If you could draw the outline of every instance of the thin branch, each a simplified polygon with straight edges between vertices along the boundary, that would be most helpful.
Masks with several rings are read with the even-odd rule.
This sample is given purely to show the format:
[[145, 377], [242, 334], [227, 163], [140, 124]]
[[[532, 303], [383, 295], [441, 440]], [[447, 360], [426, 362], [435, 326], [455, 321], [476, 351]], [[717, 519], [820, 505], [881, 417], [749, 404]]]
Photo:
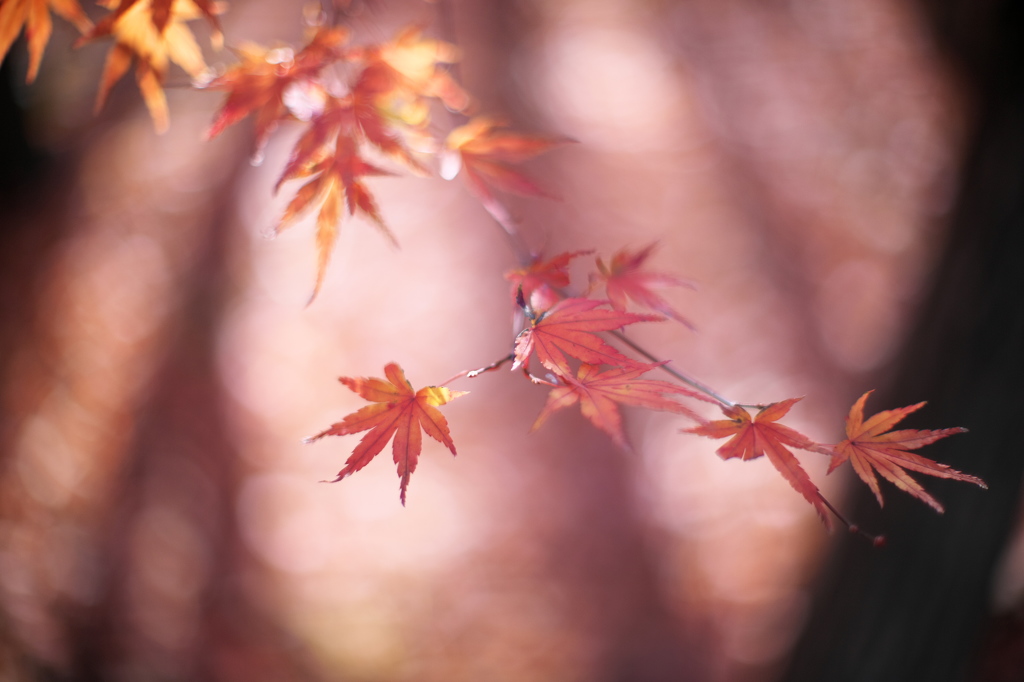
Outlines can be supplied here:
[[464, 370], [438, 385], [445, 386], [455, 380], [464, 377], [469, 378], [473, 378], [487, 372], [493, 371], [499, 368], [506, 363], [514, 360], [514, 353], [511, 353], [506, 356], [495, 361], [484, 367], [473, 370]]
[[533, 259], [533, 254], [526, 244], [515, 222], [506, 208], [499, 200], [494, 198], [481, 202], [483, 206], [492, 217], [505, 236], [520, 266], [528, 267]]
[[847, 528], [850, 533], [859, 535], [869, 540], [874, 547], [883, 547], [886, 543], [886, 539], [884, 535], [872, 535], [862, 530], [855, 524], [850, 523], [819, 491], [817, 496]]
[[[533, 259], [533, 255], [506, 206], [495, 196], [480, 202], [499, 227], [516, 259], [523, 268], [529, 266]], [[670, 364], [662, 364], [661, 369], [679, 381], [707, 395], [724, 406], [731, 407], [735, 404], [706, 385], [675, 368]], [[438, 0], [437, 4], [438, 18], [443, 38], [453, 44], [457, 44], [455, 38], [454, 18], [448, 0]], [[657, 357], [619, 332], [609, 332], [616, 338], [642, 356], [653, 362], [662, 362]], [[454, 79], [461, 84], [461, 74], [456, 65], [452, 65], [450, 72]], [[520, 306], [526, 311], [527, 306], [520, 302]], [[569, 295], [560, 291], [563, 296]]]
[[[722, 405], [729, 407], [737, 406], [735, 403], [722, 396], [710, 387], [682, 372], [669, 363], [660, 365], [661, 369], [683, 383], [707, 395]], [[623, 332], [613, 331], [608, 333], [634, 351], [653, 362], [663, 362], [660, 359], [630, 339]]]

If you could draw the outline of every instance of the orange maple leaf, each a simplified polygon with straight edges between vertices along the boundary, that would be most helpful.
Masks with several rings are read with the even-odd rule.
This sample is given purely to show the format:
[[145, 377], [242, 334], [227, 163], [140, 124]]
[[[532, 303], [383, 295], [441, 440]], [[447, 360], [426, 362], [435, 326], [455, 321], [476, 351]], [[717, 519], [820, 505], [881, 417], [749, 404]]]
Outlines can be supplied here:
[[832, 523], [824, 498], [787, 446], [805, 450], [822, 451], [821, 446], [793, 429], [776, 422], [785, 415], [800, 398], [793, 398], [768, 405], [760, 410], [754, 418], [741, 406], [722, 406], [722, 411], [729, 419], [712, 421], [683, 431], [712, 438], [731, 438], [716, 451], [722, 459], [735, 458], [747, 460], [766, 454], [769, 460], [790, 484], [813, 505], [827, 528], [831, 531]]
[[344, 27], [322, 27], [313, 34], [308, 44], [296, 53], [289, 47], [264, 48], [256, 45], [244, 45], [236, 51], [243, 61], [204, 86], [209, 89], [228, 91], [228, 96], [207, 133], [207, 138], [213, 138], [229, 126], [243, 119], [251, 113], [255, 114], [255, 147], [261, 149], [279, 121], [290, 117], [290, 111], [285, 102], [286, 91], [298, 85], [311, 83], [325, 67], [346, 57], [342, 48], [350, 34]]
[[[154, 27], [158, 33], [163, 33], [176, 10], [173, 5], [179, 0], [103, 0], [97, 3], [113, 11], [97, 24], [93, 32], [86, 39], [109, 35], [115, 32], [114, 25], [121, 20], [123, 15], [140, 4], [144, 6], [143, 13], [149, 17]], [[224, 7], [214, 0], [192, 0], [192, 5], [209, 21], [214, 32], [212, 39], [215, 45], [220, 46], [222, 39], [221, 29], [217, 15], [223, 12]]]
[[442, 387], [430, 386], [414, 391], [400, 366], [394, 362], [385, 366], [385, 379], [340, 377], [340, 381], [351, 390], [374, 404], [363, 407], [321, 433], [306, 439], [309, 443], [329, 435], [345, 435], [367, 431], [333, 482], [339, 481], [364, 467], [378, 454], [393, 437], [393, 457], [400, 479], [400, 500], [404, 506], [410, 476], [415, 471], [422, 446], [422, 431], [444, 445], [455, 455], [456, 449], [445, 418], [437, 408], [466, 393]]
[[565, 298], [531, 321], [531, 326], [520, 333], [515, 344], [513, 370], [521, 366], [528, 368], [529, 358], [534, 351], [543, 366], [561, 376], [571, 376], [567, 355], [589, 364], [605, 364], [630, 368], [639, 367], [643, 364], [624, 355], [597, 336], [598, 332], [614, 330], [635, 322], [664, 320], [661, 316], [626, 313], [612, 310], [596, 309], [608, 302], [581, 298]]
[[848, 460], [860, 478], [870, 487], [881, 507], [884, 503], [874, 470], [899, 488], [923, 501], [940, 513], [944, 511], [943, 506], [923, 489], [919, 483], [906, 473], [907, 469], [932, 476], [970, 482], [987, 489], [987, 485], [980, 478], [962, 473], [942, 464], [909, 452], [953, 434], [967, 432], [965, 428], [958, 427], [936, 430], [908, 430], [888, 431], [908, 415], [924, 406], [925, 402], [901, 408], [879, 412], [867, 420], [863, 420], [863, 409], [871, 390], [860, 397], [852, 407], [846, 422], [847, 439], [834, 446], [834, 455], [829, 468], [829, 473]]
[[411, 126], [397, 117], [382, 104], [382, 98], [376, 88], [370, 68], [364, 70], [345, 102], [349, 108], [354, 123], [365, 140], [385, 154], [402, 162], [419, 173], [427, 174], [427, 170], [412, 154], [404, 137], [418, 137], [422, 139], [430, 136], [422, 130], [423, 126]]
[[486, 204], [495, 201], [494, 189], [525, 196], [554, 198], [521, 173], [510, 168], [509, 164], [522, 162], [562, 144], [569, 143], [568, 139], [516, 133], [503, 129], [503, 123], [487, 117], [477, 117], [450, 132], [444, 145], [450, 154], [447, 158], [456, 160], [452, 168], [442, 168], [442, 176], [450, 180], [461, 172], [471, 192]]
[[615, 253], [607, 265], [599, 258], [595, 259], [599, 272], [592, 275], [592, 282], [600, 281], [605, 284], [607, 295], [613, 307], [618, 310], [626, 310], [628, 299], [639, 305], [667, 316], [693, 329], [693, 325], [685, 318], [672, 308], [670, 304], [653, 290], [657, 288], [672, 286], [694, 287], [691, 282], [666, 274], [644, 270], [643, 265], [657, 247], [657, 243], [653, 243], [645, 248], [635, 252], [623, 249]]
[[[100, 4], [114, 11], [78, 43], [112, 34], [116, 42], [108, 54], [100, 84], [96, 105], [97, 112], [102, 108], [112, 86], [126, 74], [134, 59], [138, 86], [158, 132], [165, 132], [169, 124], [167, 104], [162, 85], [167, 74], [170, 62], [176, 63], [193, 78], [199, 78], [207, 69], [200, 47], [185, 22], [205, 15], [209, 20], [217, 9], [207, 0], [103, 0]], [[214, 42], [219, 44], [219, 32], [214, 33]]]
[[298, 179], [315, 176], [300, 188], [288, 205], [278, 225], [277, 231], [285, 229], [294, 219], [314, 205], [320, 204], [317, 226], [318, 271], [314, 290], [310, 302], [315, 298], [321, 286], [337, 235], [343, 199], [351, 216], [358, 212], [371, 220], [393, 243], [397, 243], [384, 223], [372, 195], [359, 178], [365, 176], [393, 175], [389, 172], [369, 164], [360, 157], [353, 138], [340, 134], [333, 149], [325, 148], [302, 166], [290, 170], [278, 181], [278, 186], [290, 179]]
[[[565, 252], [546, 260], [541, 260], [539, 255], [534, 256], [529, 265], [506, 272], [504, 277], [512, 283], [511, 295], [514, 302], [521, 286], [524, 301], [530, 302], [534, 308], [549, 308], [562, 297], [555, 290], [567, 288], [570, 283], [568, 268], [570, 261], [578, 256], [590, 254], [593, 250], [583, 250], [572, 252]], [[539, 300], [533, 300], [534, 292], [539, 292]]]
[[14, 41], [24, 27], [28, 44], [29, 62], [26, 78], [26, 83], [32, 83], [36, 78], [44, 51], [52, 32], [52, 20], [50, 14], [50, 9], [73, 24], [83, 34], [91, 30], [93, 26], [82, 10], [77, 0], [1, 0], [0, 5], [0, 62], [2, 62]]
[[353, 58], [361, 58], [366, 66], [360, 78], [360, 88], [365, 94], [374, 96], [377, 105], [408, 125], [425, 126], [429, 120], [429, 98], [438, 98], [452, 111], [462, 111], [470, 104], [470, 98], [441, 65], [457, 62], [461, 56], [458, 47], [443, 41], [422, 38], [422, 29], [416, 26], [404, 28], [392, 41], [363, 49], [361, 54], [354, 54]]
[[664, 381], [637, 378], [641, 375], [665, 363], [645, 364], [634, 367], [614, 367], [602, 372], [598, 366], [584, 363], [580, 365], [576, 377], [562, 376], [565, 385], [554, 388], [550, 392], [545, 406], [530, 430], [538, 429], [552, 413], [563, 408], [579, 403], [582, 414], [597, 427], [609, 434], [616, 443], [626, 449], [630, 449], [622, 431], [622, 422], [618, 405], [623, 404], [682, 414], [700, 423], [705, 423], [704, 419], [687, 407], [665, 396], [680, 395], [711, 402], [706, 396], [686, 387]]

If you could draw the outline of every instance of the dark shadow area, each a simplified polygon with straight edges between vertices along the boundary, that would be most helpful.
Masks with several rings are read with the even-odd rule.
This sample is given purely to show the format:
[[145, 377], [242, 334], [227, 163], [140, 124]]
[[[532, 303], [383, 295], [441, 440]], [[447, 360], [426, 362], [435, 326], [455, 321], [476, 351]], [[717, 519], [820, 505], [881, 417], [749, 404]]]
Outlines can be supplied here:
[[928, 423], [962, 423], [972, 433], [934, 445], [932, 457], [981, 476], [991, 485], [988, 492], [936, 481], [935, 494], [954, 511], [939, 517], [899, 492], [887, 496], [884, 515], [866, 490], [858, 490], [855, 516], [866, 526], [884, 530], [891, 542], [879, 552], [852, 542], [839, 542], [823, 574], [812, 616], [784, 680], [972, 680], [1021, 680], [1019, 616], [990, 613], [994, 569], [1017, 522], [1024, 455], [1017, 432], [1024, 400], [1021, 390], [1024, 341], [1024, 279], [1022, 231], [1024, 224], [1024, 74], [1018, 66], [1024, 58], [1024, 10], [1019, 3], [930, 2], [924, 4], [941, 48], [958, 70], [974, 100], [969, 143], [951, 221], [951, 236], [920, 318], [880, 402], [899, 406], [933, 396], [937, 409], [926, 409]]

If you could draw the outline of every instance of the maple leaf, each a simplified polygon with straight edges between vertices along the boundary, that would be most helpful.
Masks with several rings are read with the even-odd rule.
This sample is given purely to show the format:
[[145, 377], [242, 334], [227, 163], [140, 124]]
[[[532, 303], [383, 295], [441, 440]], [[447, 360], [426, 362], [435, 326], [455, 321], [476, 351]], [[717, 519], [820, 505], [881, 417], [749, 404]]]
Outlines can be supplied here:
[[[113, 11], [99, 22], [93, 32], [83, 40], [109, 35], [115, 32], [114, 25], [120, 21], [123, 15], [137, 6], [140, 2], [145, 8], [143, 13], [147, 15], [158, 33], [162, 33], [170, 22], [175, 11], [174, 5], [177, 0], [100, 0], [99, 4]], [[223, 11], [223, 7], [213, 0], [192, 0], [192, 4], [209, 21], [214, 32], [211, 39], [219, 49], [222, 41], [221, 30], [217, 16]]]
[[[158, 132], [165, 132], [168, 127], [168, 115], [166, 98], [162, 87], [170, 62], [174, 62], [193, 78], [199, 78], [207, 68], [200, 49], [185, 22], [204, 16], [211, 18], [217, 9], [207, 0], [105, 0], [100, 4], [114, 11], [78, 43], [112, 34], [116, 42], [108, 54], [100, 84], [96, 105], [97, 112], [102, 108], [112, 86], [125, 75], [133, 61], [137, 61], [136, 76], [138, 86]], [[215, 32], [215, 41], [220, 34]]]
[[628, 299], [647, 309], [653, 310], [682, 323], [693, 330], [693, 325], [670, 306], [666, 300], [654, 292], [653, 289], [671, 286], [695, 287], [691, 282], [666, 274], [643, 270], [643, 265], [657, 247], [656, 242], [634, 253], [625, 248], [615, 253], [607, 265], [599, 258], [595, 259], [599, 272], [592, 275], [592, 282], [600, 281], [605, 284], [607, 295], [616, 310], [626, 310]]
[[401, 161], [419, 173], [427, 174], [427, 170], [411, 153], [405, 141], [402, 132], [407, 136], [430, 137], [433, 146], [433, 138], [424, 132], [425, 119], [413, 125], [404, 120], [388, 108], [389, 99], [382, 95], [379, 75], [373, 66], [364, 69], [357, 80], [346, 100], [355, 124], [365, 139], [385, 154]]
[[712, 421], [683, 431], [712, 438], [731, 438], [725, 444], [718, 448], [717, 453], [722, 459], [737, 458], [748, 461], [764, 454], [795, 490], [814, 506], [826, 527], [831, 530], [832, 524], [824, 498], [787, 446], [806, 450], [821, 451], [821, 446], [793, 429], [776, 422], [785, 415], [800, 398], [794, 398], [771, 404], [763, 408], [752, 419], [749, 412], [741, 406], [722, 406], [722, 411], [729, 419]]
[[371, 139], [364, 128], [365, 119], [360, 118], [360, 108], [354, 104], [352, 96], [341, 98], [327, 96], [320, 112], [312, 118], [307, 130], [296, 142], [287, 164], [275, 188], [275, 192], [285, 180], [301, 175], [303, 167], [315, 162], [318, 156], [329, 155], [335, 139], [346, 137], [352, 139], [353, 145], [357, 147], [356, 138], [364, 139], [383, 151], [401, 159], [409, 166], [419, 171], [427, 172], [411, 155], [394, 131], [388, 131], [381, 127], [374, 128], [372, 134], [378, 137]]
[[904, 470], [909, 470], [937, 477], [969, 482], [987, 489], [987, 485], [980, 478], [962, 473], [942, 464], [909, 452], [953, 434], [967, 432], [964, 428], [958, 427], [936, 430], [889, 430], [908, 415], [924, 406], [925, 402], [901, 408], [879, 412], [867, 420], [863, 420], [863, 409], [871, 390], [860, 397], [852, 407], [846, 421], [847, 439], [835, 445], [829, 473], [848, 460], [860, 478], [870, 487], [881, 507], [883, 500], [875, 471], [901, 489], [923, 501], [940, 513], [944, 511], [943, 506]]
[[[531, 303], [534, 308], [546, 308], [552, 306], [560, 297], [556, 290], [567, 288], [570, 283], [568, 268], [570, 261], [578, 256], [590, 254], [593, 250], [583, 250], [572, 252], [564, 252], [542, 262], [539, 255], [535, 256], [527, 266], [511, 270], [505, 273], [505, 278], [512, 283], [511, 295], [514, 302], [521, 286], [523, 299]], [[539, 300], [533, 300], [534, 292], [539, 292]]]
[[254, 112], [255, 116], [254, 132], [256, 149], [261, 149], [279, 121], [290, 117], [290, 112], [285, 100], [289, 89], [304, 84], [310, 84], [325, 67], [345, 58], [343, 47], [349, 36], [348, 30], [342, 27], [321, 27], [313, 35], [307, 45], [296, 53], [289, 47], [264, 48], [257, 45], [247, 44], [236, 50], [243, 61], [203, 87], [210, 89], [228, 91], [228, 96], [207, 133], [207, 139], [215, 137], [226, 128]]
[[616, 443], [625, 449], [629, 448], [622, 430], [622, 422], [618, 405], [623, 404], [682, 414], [700, 423], [705, 423], [704, 419], [687, 407], [665, 396], [672, 394], [710, 401], [706, 396], [686, 387], [664, 381], [637, 378], [641, 375], [666, 363], [662, 362], [631, 367], [614, 367], [602, 372], [598, 366], [584, 363], [580, 365], [576, 377], [562, 376], [565, 385], [554, 388], [550, 392], [545, 406], [533, 425], [532, 430], [539, 428], [553, 412], [579, 403], [582, 414], [597, 427], [609, 434]]
[[471, 192], [486, 204], [496, 201], [494, 189], [524, 196], [554, 198], [521, 173], [510, 168], [509, 164], [522, 162], [562, 144], [569, 143], [568, 139], [516, 133], [506, 130], [501, 122], [487, 117], [475, 117], [466, 124], [451, 131], [444, 145], [456, 162], [451, 168], [443, 168], [442, 176], [450, 180], [461, 172]]
[[312, 118], [307, 129], [299, 138], [293, 148], [288, 161], [277, 182], [274, 189], [276, 193], [284, 182], [307, 175], [306, 170], [325, 158], [334, 155], [336, 147], [341, 137], [349, 138], [351, 149], [356, 150], [357, 146], [353, 137], [355, 131], [351, 107], [342, 100], [334, 97], [326, 97], [321, 111]]
[[614, 330], [635, 322], [664, 320], [661, 316], [626, 313], [612, 310], [596, 309], [608, 302], [581, 298], [565, 298], [532, 320], [531, 326], [520, 333], [515, 344], [513, 370], [521, 366], [528, 368], [529, 358], [534, 351], [543, 366], [562, 377], [572, 375], [566, 355], [590, 364], [605, 364], [630, 368], [639, 367], [643, 364], [624, 355], [597, 336], [597, 332]]
[[372, 403], [347, 416], [324, 431], [305, 440], [311, 442], [330, 435], [347, 435], [367, 431], [333, 482], [339, 481], [364, 467], [378, 454], [393, 437], [393, 457], [400, 479], [400, 500], [404, 506], [410, 476], [416, 469], [422, 445], [422, 431], [444, 445], [455, 455], [456, 449], [445, 418], [437, 408], [466, 393], [465, 391], [453, 391], [445, 387], [427, 386], [415, 392], [398, 363], [389, 363], [385, 368], [386, 379], [340, 377], [340, 381], [351, 390]]
[[52, 32], [52, 20], [50, 14], [50, 9], [73, 24], [83, 34], [91, 30], [93, 26], [91, 21], [86, 17], [77, 0], [0, 0], [0, 62], [2, 62], [14, 41], [24, 27], [28, 44], [29, 62], [26, 78], [26, 83], [32, 83], [37, 76], [43, 54]]
[[457, 62], [461, 55], [457, 47], [443, 41], [422, 38], [422, 29], [415, 26], [404, 28], [391, 42], [369, 47], [359, 54], [365, 65], [359, 87], [364, 94], [372, 96], [380, 107], [405, 123], [416, 126], [424, 126], [429, 120], [428, 98], [438, 98], [452, 111], [462, 111], [470, 104], [469, 96], [440, 65]]
[[313, 178], [301, 187], [288, 205], [277, 227], [278, 232], [285, 229], [294, 219], [314, 205], [320, 204], [317, 226], [318, 271], [314, 290], [310, 302], [315, 298], [321, 286], [337, 235], [343, 200], [351, 216], [358, 212], [368, 218], [395, 244], [395, 239], [388, 230], [369, 191], [358, 178], [366, 176], [393, 174], [370, 164], [360, 158], [354, 138], [340, 135], [333, 150], [324, 149], [305, 164], [286, 172], [278, 182], [278, 186], [290, 179]]

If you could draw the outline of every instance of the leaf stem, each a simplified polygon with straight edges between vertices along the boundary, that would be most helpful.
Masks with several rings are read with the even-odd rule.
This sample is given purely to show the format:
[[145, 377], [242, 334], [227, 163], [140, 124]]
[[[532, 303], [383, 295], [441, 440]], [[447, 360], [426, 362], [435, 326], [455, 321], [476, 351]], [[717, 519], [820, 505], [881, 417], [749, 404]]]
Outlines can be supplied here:
[[874, 547], [883, 547], [886, 543], [886, 539], [884, 535], [872, 535], [861, 529], [858, 525], [850, 523], [819, 491], [817, 496], [837, 518], [837, 519], [845, 525], [851, 534], [857, 534], [869, 540]]
[[511, 353], [506, 356], [489, 364], [481, 368], [473, 370], [464, 370], [438, 385], [445, 386], [455, 380], [463, 377], [472, 378], [484, 373], [496, 370], [506, 363], [514, 360], [514, 353]]
[[[525, 267], [529, 266], [534, 256], [504, 203], [496, 197], [480, 201], [485, 209], [491, 216], [505, 237], [509, 246], [520, 266]], [[732, 408], [735, 404], [708, 386], [673, 367], [670, 363], [661, 364], [661, 369], [679, 381], [705, 394], [722, 405]], [[448, 42], [456, 45], [454, 20], [448, 0], [438, 0], [437, 5], [438, 16], [442, 34]], [[661, 362], [657, 357], [619, 332], [609, 332], [616, 338], [642, 356], [653, 362]], [[474, 376], [496, 368], [508, 360], [506, 358], [483, 369], [456, 375], [452, 380], [461, 376]], [[450, 68], [450, 72], [455, 81], [461, 83], [461, 72], [456, 64]], [[520, 305], [530, 317], [530, 312], [522, 302], [520, 293]], [[558, 292], [565, 296], [566, 292]]]

